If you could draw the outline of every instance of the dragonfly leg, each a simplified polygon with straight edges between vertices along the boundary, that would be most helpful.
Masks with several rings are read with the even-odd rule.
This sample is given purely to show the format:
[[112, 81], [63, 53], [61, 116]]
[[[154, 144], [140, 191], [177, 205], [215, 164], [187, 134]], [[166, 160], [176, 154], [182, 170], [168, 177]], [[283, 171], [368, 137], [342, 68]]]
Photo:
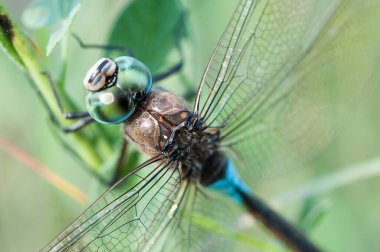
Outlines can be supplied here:
[[154, 76], [153, 77], [153, 82], [157, 82], [164, 79], [181, 70], [183, 63], [182, 58], [179, 62], [165, 71], [157, 74]]
[[[179, 62], [172, 66], [168, 69], [163, 72], [157, 74], [153, 76], [153, 84], [166, 78], [180, 71], [181, 71], [185, 61], [184, 60], [183, 51], [181, 45], [181, 34], [183, 31], [184, 23], [186, 15], [185, 11], [179, 18], [179, 19], [173, 31], [173, 39], [177, 50], [179, 55]], [[194, 90], [190, 87], [189, 87], [183, 96], [186, 100], [193, 100], [196, 94], [196, 90]]]
[[128, 142], [128, 140], [124, 138], [121, 146], [119, 155], [115, 170], [112, 178], [109, 184], [111, 186], [117, 182], [120, 179], [123, 166], [124, 166], [125, 157], [127, 152]]
[[115, 45], [110, 45], [92, 44], [87, 44], [83, 42], [77, 34], [73, 33], [72, 34], [72, 35], [74, 38], [79, 44], [81, 48], [86, 49], [98, 49], [112, 51], [119, 51], [126, 54], [128, 56], [133, 56], [133, 53], [131, 49], [127, 47], [123, 46]]
[[184, 61], [183, 52], [180, 41], [182, 31], [183, 31], [185, 17], [185, 13], [183, 13], [179, 18], [173, 30], [173, 38], [175, 46], [179, 54], [179, 58], [180, 58], [179, 62], [163, 72], [157, 74], [153, 76], [153, 82], [157, 82], [166, 78], [170, 76], [175, 73], [179, 72], [182, 69]]
[[65, 127], [63, 127], [59, 124], [57, 119], [54, 114], [51, 110], [43, 96], [39, 93], [40, 98], [44, 101], [43, 102], [48, 109], [51, 118], [53, 122], [54, 123], [61, 128], [63, 132], [68, 133], [76, 131], [84, 127], [94, 121], [94, 120], [90, 115], [88, 112], [65, 112], [63, 109], [62, 104], [59, 98], [57, 91], [54, 86], [52, 79], [49, 73], [47, 72], [43, 72], [42, 74], [46, 76], [48, 80], [50, 87], [52, 91], [57, 104], [61, 112], [63, 117], [66, 119], [72, 120], [76, 120], [72, 125]]
[[69, 126], [65, 127], [61, 127], [64, 132], [67, 133], [74, 132], [79, 130], [83, 128], [95, 120], [89, 115], [86, 115], [88, 116], [79, 119]]
[[[79, 36], [74, 33], [72, 35], [77, 41], [82, 48], [87, 49], [96, 49], [109, 50], [120, 51], [126, 53], [127, 56], [133, 56], [133, 52], [130, 48], [116, 45], [107, 45], [91, 44], [87, 44], [82, 41]], [[177, 47], [179, 52], [180, 52], [180, 61], [176, 64], [163, 72], [158, 74], [153, 77], [153, 82], [159, 81], [181, 70], [181, 69], [183, 65], [182, 52], [179, 45], [179, 42], [175, 41]], [[176, 36], [174, 36], [176, 41]]]

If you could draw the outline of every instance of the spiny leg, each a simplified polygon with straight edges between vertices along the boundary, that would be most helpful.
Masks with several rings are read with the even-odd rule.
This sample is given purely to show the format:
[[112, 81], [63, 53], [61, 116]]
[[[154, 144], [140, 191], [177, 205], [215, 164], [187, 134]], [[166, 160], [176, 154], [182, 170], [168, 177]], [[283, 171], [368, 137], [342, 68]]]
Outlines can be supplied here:
[[131, 49], [127, 47], [116, 45], [110, 45], [92, 44], [88, 44], [83, 42], [77, 34], [73, 33], [72, 34], [73, 38], [78, 42], [81, 48], [86, 49], [99, 49], [109, 51], [119, 51], [126, 54], [128, 56], [132, 56], [133, 58], [133, 53]]
[[[153, 82], [157, 82], [162, 80], [178, 72], [182, 69], [184, 60], [183, 59], [183, 54], [182, 49], [180, 43], [180, 34], [184, 25], [184, 15], [181, 15], [174, 29], [173, 33], [173, 37], [175, 45], [179, 53], [180, 61], [173, 66], [166, 70], [153, 76]], [[77, 41], [81, 48], [86, 49], [99, 49], [111, 51], [119, 51], [124, 53], [128, 56], [133, 56], [133, 53], [131, 49], [127, 47], [116, 45], [89, 44], [83, 42], [80, 37], [76, 33], [72, 33], [73, 38]]]
[[181, 58], [180, 62], [179, 62], [173, 66], [163, 72], [157, 74], [152, 78], [153, 82], [154, 83], [162, 80], [170, 76], [175, 73], [179, 72], [181, 69], [183, 65], [183, 62]]
[[43, 96], [42, 94], [33, 81], [30, 75], [29, 74], [25, 74], [25, 76], [29, 83], [32, 89], [36, 92], [38, 97], [47, 111], [48, 111], [49, 116], [52, 122], [56, 125], [58, 124], [58, 122], [52, 110], [48, 104], [46, 100]]
[[[93, 44], [89, 44], [85, 43], [81, 40], [79, 36], [73, 33], [72, 35], [83, 49], [99, 49], [113, 51], [120, 51], [124, 53], [128, 56], [133, 56], [132, 50], [130, 48], [116, 45], [109, 45]], [[181, 70], [181, 69], [183, 65], [183, 60], [182, 51], [180, 47], [179, 42], [175, 41], [178, 39], [176, 35], [174, 37], [176, 46], [179, 52], [180, 56], [180, 61], [176, 64], [163, 72], [157, 74], [157, 75], [153, 76], [153, 82], [157, 82], [164, 79]]]
[[125, 157], [127, 153], [128, 145], [128, 140], [123, 137], [123, 142], [122, 142], [120, 150], [118, 159], [113, 175], [109, 184], [111, 186], [114, 184], [121, 178], [123, 167], [125, 163]]
[[[52, 121], [55, 126], [60, 128], [64, 131], [66, 132], [64, 127], [63, 130], [52, 110], [43, 96], [39, 90], [36, 86], [31, 77], [27, 74], [25, 75], [29, 83], [32, 88], [37, 94], [43, 105], [47, 111], [49, 115], [50, 120]], [[55, 131], [53, 131], [54, 135], [61, 143], [64, 147], [68, 151], [78, 158], [78, 159], [82, 164], [83, 166], [87, 166], [86, 165], [76, 151], [64, 141], [63, 140], [62, 138], [57, 135]], [[100, 175], [92, 170], [88, 169], [86, 170], [90, 172], [91, 172], [92, 175], [97, 178], [98, 181], [104, 185], [109, 185], [109, 181], [108, 181]], [[75, 124], [78, 122], [74, 123]]]
[[175, 46], [176, 47], [179, 54], [180, 59], [178, 63], [166, 70], [153, 76], [153, 83], [160, 81], [178, 72], [182, 69], [184, 61], [183, 52], [181, 45], [180, 40], [182, 29], [184, 25], [184, 21], [185, 15], [181, 14], [178, 21], [173, 30], [173, 38]]
[[[184, 64], [184, 57], [180, 39], [181, 37], [181, 33], [183, 30], [186, 13], [182, 13], [176, 25], [173, 30], [173, 37], [175, 45], [179, 54], [179, 58], [180, 58], [179, 62], [163, 72], [157, 74], [153, 76], [153, 84], [162, 80], [180, 71], [182, 68]], [[192, 88], [188, 86], [186, 93], [182, 96], [187, 100], [193, 100], [196, 94], [196, 90], [190, 89]]]
[[[77, 112], [64, 112], [63, 107], [58, 95], [56, 88], [55, 88], [51, 77], [49, 73], [48, 72], [44, 72], [41, 74], [44, 74], [47, 78], [57, 104], [61, 112], [62, 116], [66, 119], [73, 120], [77, 120], [71, 125], [66, 127], [62, 127], [59, 125], [62, 130], [66, 133], [68, 133], [76, 131], [86, 126], [92, 122], [95, 121], [87, 111]], [[51, 113], [52, 119], [54, 123], [58, 125], [58, 121], [55, 116]], [[41, 96], [43, 100], [45, 99]], [[46, 101], [43, 102], [46, 104]], [[48, 109], [51, 111], [50, 108]]]

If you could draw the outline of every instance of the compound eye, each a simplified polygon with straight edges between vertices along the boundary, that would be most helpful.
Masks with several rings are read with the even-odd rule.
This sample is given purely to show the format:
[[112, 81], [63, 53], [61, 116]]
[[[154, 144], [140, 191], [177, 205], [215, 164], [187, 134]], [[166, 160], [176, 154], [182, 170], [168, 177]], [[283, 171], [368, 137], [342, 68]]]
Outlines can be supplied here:
[[95, 92], [113, 85], [116, 83], [117, 77], [117, 67], [116, 63], [112, 60], [107, 58], [101, 58], [90, 68], [85, 77], [83, 81], [85, 87], [88, 91]]
[[115, 58], [115, 62], [118, 66], [118, 81], [117, 85], [121, 87], [122, 89], [126, 91], [133, 97], [134, 97], [138, 94], [144, 97], [147, 97], [152, 87], [152, 78], [149, 69], [141, 62], [135, 58], [126, 56]]
[[135, 105], [132, 99], [126, 92], [116, 85], [103, 90], [96, 92], [89, 92], [86, 101], [88, 110], [91, 116], [97, 121], [104, 124], [118, 124], [123, 122], [131, 116], [135, 110]]

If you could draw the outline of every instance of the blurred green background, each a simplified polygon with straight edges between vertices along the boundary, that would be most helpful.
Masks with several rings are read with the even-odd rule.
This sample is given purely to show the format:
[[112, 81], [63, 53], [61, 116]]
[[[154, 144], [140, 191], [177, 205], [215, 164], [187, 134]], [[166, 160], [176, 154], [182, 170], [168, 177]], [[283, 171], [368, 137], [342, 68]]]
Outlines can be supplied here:
[[[79, 204], [43, 180], [37, 175], [6, 152], [0, 149], [0, 251], [37, 251], [79, 215], [87, 206]], [[99, 192], [94, 189], [97, 181], [76, 159], [66, 151], [53, 135], [46, 111], [25, 78], [1, 51], [0, 58], [1, 80], [0, 105], [0, 140], [5, 140], [24, 150], [57, 174], [78, 187], [90, 197], [90, 203]], [[274, 199], [281, 194], [305, 183], [313, 183], [319, 176], [332, 174], [357, 163], [366, 162], [380, 156], [380, 93], [379, 76], [375, 76], [371, 82], [364, 87], [364, 94], [358, 103], [340, 126], [336, 137], [309, 166], [301, 170], [270, 179], [262, 179], [257, 181], [256, 193], [269, 200]], [[322, 203], [323, 215], [311, 234], [314, 241], [329, 251], [378, 251], [380, 247], [380, 179], [378, 175], [360, 180], [358, 175], [357, 181], [340, 188], [329, 191], [317, 196], [315, 200]], [[237, 2], [236, 0], [227, 3], [214, 0], [189, 0], [184, 2], [188, 12], [188, 33], [189, 39], [185, 47], [186, 60], [185, 68], [190, 83], [199, 83], [205, 65]], [[125, 5], [125, 1], [84, 1], [72, 29], [85, 41], [93, 43], [106, 43], [112, 25], [121, 7]], [[76, 42], [71, 42], [68, 58], [68, 72], [66, 90], [77, 103], [78, 107], [84, 108], [84, 99], [85, 93], [82, 88], [82, 79], [89, 66], [101, 55], [101, 51], [81, 49]], [[3, 1], [16, 20], [29, 1], [9, 1]], [[292, 220], [296, 220], [300, 203], [280, 209], [283, 214]], [[169, 79], [164, 86], [175, 91], [178, 79]]]

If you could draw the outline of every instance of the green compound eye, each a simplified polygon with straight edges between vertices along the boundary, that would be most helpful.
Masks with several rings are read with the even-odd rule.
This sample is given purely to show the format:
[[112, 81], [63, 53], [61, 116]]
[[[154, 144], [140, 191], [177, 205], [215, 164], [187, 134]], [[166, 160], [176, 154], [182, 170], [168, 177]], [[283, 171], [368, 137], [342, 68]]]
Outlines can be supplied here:
[[152, 86], [152, 78], [148, 68], [144, 64], [132, 57], [125, 56], [116, 58], [114, 61], [105, 58], [98, 61], [88, 72], [84, 80], [84, 85], [89, 92], [86, 101], [88, 110], [91, 116], [97, 121], [104, 124], [118, 124], [128, 119], [134, 112], [137, 104], [144, 100], [148, 95]]
[[137, 92], [144, 96], [148, 95], [151, 89], [152, 85], [152, 78], [148, 68], [141, 62], [134, 58], [126, 56], [122, 56], [115, 59], [115, 63], [117, 64], [118, 68], [118, 78], [117, 85], [121, 87], [122, 89], [127, 91], [131, 94]]
[[104, 124], [117, 124], [121, 123], [131, 116], [135, 109], [135, 105], [131, 97], [123, 90], [117, 86], [112, 86], [112, 87], [96, 92], [92, 92], [88, 93], [86, 101], [88, 111], [93, 118], [97, 121]]

